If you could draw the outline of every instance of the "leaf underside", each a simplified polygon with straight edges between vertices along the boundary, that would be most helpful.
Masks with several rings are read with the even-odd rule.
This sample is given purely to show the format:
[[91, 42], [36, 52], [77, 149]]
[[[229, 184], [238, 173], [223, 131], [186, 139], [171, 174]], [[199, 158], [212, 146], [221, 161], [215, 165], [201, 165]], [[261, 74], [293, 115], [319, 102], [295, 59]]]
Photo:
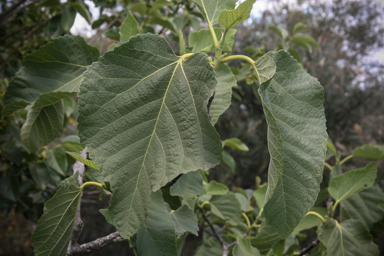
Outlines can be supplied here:
[[221, 163], [221, 142], [218, 135], [210, 123], [207, 112], [207, 102], [216, 84], [215, 74], [206, 55], [198, 52], [185, 60], [174, 55], [172, 49], [165, 39], [156, 35], [147, 34], [132, 37], [129, 42], [125, 43], [104, 55], [85, 72], [79, 95], [79, 136], [83, 144], [88, 146], [91, 158], [100, 169], [106, 180], [110, 182], [113, 193], [110, 204], [109, 210], [115, 224], [122, 237], [127, 238], [135, 234], [145, 219], [150, 199], [150, 191], [155, 191], [180, 174], [201, 169], [207, 169]]
[[316, 79], [307, 74], [289, 54], [283, 51], [267, 53], [276, 63], [276, 72], [273, 78], [262, 84], [259, 90], [262, 100], [264, 111], [268, 125], [268, 147], [271, 157], [268, 178], [268, 189], [265, 202], [264, 213], [267, 220], [278, 232], [283, 239], [289, 236], [300, 221], [313, 205], [316, 200], [319, 190], [319, 185], [322, 180], [323, 165], [325, 156], [327, 138], [323, 102], [323, 88]]

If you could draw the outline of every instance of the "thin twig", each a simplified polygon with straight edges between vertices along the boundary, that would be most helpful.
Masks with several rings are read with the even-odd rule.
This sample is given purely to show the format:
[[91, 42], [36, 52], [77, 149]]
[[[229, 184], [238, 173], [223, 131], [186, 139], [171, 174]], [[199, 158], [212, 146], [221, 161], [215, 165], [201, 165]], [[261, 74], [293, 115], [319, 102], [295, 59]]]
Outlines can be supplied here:
[[98, 249], [99, 249], [104, 246], [108, 245], [112, 243], [122, 242], [125, 240], [120, 236], [119, 232], [115, 232], [110, 234], [106, 236], [87, 243], [81, 245], [77, 245], [77, 246], [72, 248], [70, 254], [67, 254], [67, 256], [78, 255], [76, 254], [88, 253], [93, 250]]
[[222, 246], [226, 243], [225, 242], [221, 237], [216, 231], [212, 224], [209, 220], [207, 216], [205, 214], [202, 208], [201, 211], [201, 212], [204, 219], [207, 224], [208, 224], [211, 229], [213, 233], [213, 236], [217, 238], [221, 244]]
[[311, 243], [311, 245], [306, 248], [303, 249], [298, 256], [302, 256], [307, 253], [309, 252], [319, 244], [319, 239], [317, 239]]

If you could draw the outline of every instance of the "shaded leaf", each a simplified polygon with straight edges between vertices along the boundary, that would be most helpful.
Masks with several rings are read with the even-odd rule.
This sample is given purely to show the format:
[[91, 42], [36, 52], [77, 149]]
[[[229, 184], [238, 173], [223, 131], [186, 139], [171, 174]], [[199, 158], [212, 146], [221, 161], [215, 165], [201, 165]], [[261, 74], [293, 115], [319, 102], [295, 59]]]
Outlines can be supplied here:
[[242, 142], [237, 138], [232, 138], [228, 139], [227, 138], [224, 142], [223, 140], [223, 145], [240, 151], [249, 151], [249, 148]]
[[234, 193], [229, 192], [225, 195], [217, 195], [213, 196], [210, 200], [210, 205], [212, 213], [218, 217], [226, 221], [232, 225], [238, 225], [241, 221], [241, 207]]
[[212, 116], [211, 121], [212, 125], [215, 125], [219, 117], [227, 110], [231, 103], [232, 91], [232, 87], [237, 85], [236, 81], [230, 69], [226, 64], [222, 63], [218, 67], [216, 73], [216, 77], [218, 81], [217, 85], [215, 89], [215, 94], [214, 98], [210, 107], [210, 112]]
[[276, 73], [273, 78], [262, 84], [259, 90], [268, 126], [268, 147], [271, 158], [269, 168], [268, 187], [264, 209], [264, 214], [268, 222], [272, 224], [283, 239], [289, 236], [300, 221], [313, 205], [320, 190], [319, 186], [322, 179], [323, 167], [325, 156], [327, 138], [323, 102], [323, 88], [317, 80], [304, 71], [293, 57], [282, 51], [267, 53], [273, 59], [277, 66]]
[[355, 149], [354, 148], [353, 155], [355, 157], [360, 157], [374, 159], [380, 160], [384, 161], [384, 146], [376, 145], [364, 145], [360, 147]]
[[32, 109], [28, 111], [27, 118], [25, 122], [22, 127], [20, 136], [22, 141], [25, 146], [30, 152], [34, 152], [38, 150], [49, 143], [54, 139], [59, 136], [62, 132], [64, 119], [64, 115], [63, 104], [61, 100], [53, 105], [47, 106], [40, 109]]
[[356, 219], [363, 223], [369, 230], [371, 229], [373, 224], [379, 221], [384, 217], [384, 213], [379, 207], [380, 204], [384, 204], [384, 194], [381, 188], [378, 184], [374, 184], [374, 185], [367, 189], [360, 192], [341, 202], [341, 206], [347, 213], [351, 218]]
[[[208, 53], [213, 52], [215, 51], [215, 47], [213, 39], [210, 30], [206, 29], [203, 29], [196, 32], [192, 32], [189, 36], [189, 46], [192, 47], [192, 52], [203, 52]], [[234, 42], [234, 37], [237, 30], [235, 29], [230, 29], [227, 34], [226, 37], [225, 43], [223, 47], [223, 52], [231, 52]], [[214, 31], [218, 40], [221, 39], [224, 30], [223, 28], [219, 28], [215, 27]]]
[[271, 25], [267, 28], [269, 29], [276, 33], [277, 34], [283, 39], [284, 39], [288, 36], [288, 32], [283, 28], [279, 27], [275, 25]]
[[244, 195], [239, 193], [235, 193], [235, 195], [240, 204], [241, 208], [242, 211], [244, 212], [248, 212], [250, 209], [250, 204], [248, 200]]
[[[300, 232], [323, 224], [322, 222], [317, 216], [310, 214], [311, 215], [306, 215], [300, 222], [293, 232], [292, 233], [293, 236], [295, 236], [299, 234]], [[317, 213], [324, 217], [327, 215], [327, 209], [325, 208], [315, 208], [317, 207], [313, 208], [310, 210]]]
[[151, 202], [148, 211], [148, 216], [144, 222], [142, 228], [138, 231], [136, 239], [136, 247], [137, 255], [166, 256], [177, 256], [176, 242], [175, 233], [175, 224], [171, 216], [167, 210], [166, 206], [163, 200], [161, 191], [158, 191], [151, 194]]
[[260, 78], [261, 83], [263, 83], [267, 81], [272, 78], [275, 74], [276, 70], [276, 65], [272, 57], [267, 55], [265, 55], [263, 56], [256, 61], [255, 64], [259, 78]]
[[203, 245], [198, 249], [196, 254], [194, 255], [197, 256], [205, 256], [222, 255], [223, 253], [222, 247], [219, 241], [214, 237], [210, 236], [209, 238], [205, 240]]
[[75, 8], [78, 13], [89, 23], [87, 24], [91, 24], [92, 18], [92, 16], [89, 10], [89, 8], [87, 4], [82, 0], [77, 0], [73, 2], [71, 2], [71, 6]]
[[78, 91], [83, 72], [85, 71], [87, 66], [98, 59], [99, 53], [97, 49], [86, 44], [82, 37], [66, 35], [58, 38], [25, 57], [22, 67], [10, 84], [4, 97], [4, 107], [1, 113], [6, 116], [19, 109], [23, 108], [32, 103], [34, 107], [39, 108], [53, 104], [59, 101], [66, 96], [72, 95]]
[[269, 185], [265, 184], [264, 185], [258, 188], [253, 194], [255, 198], [257, 206], [261, 209], [264, 207], [264, 203], [267, 190], [268, 186]]
[[218, 24], [219, 16], [222, 10], [232, 10], [235, 8], [237, 0], [193, 0], [196, 4], [203, 16], [206, 21], [212, 25]]
[[2, 175], [4, 176], [0, 177], [0, 191], [2, 195], [12, 201], [16, 202], [19, 195], [19, 191], [20, 185], [17, 177], [13, 175]]
[[79, 153], [71, 152], [65, 152], [68, 154], [85, 165], [95, 170], [99, 171], [99, 169], [94, 163], [92, 160], [84, 159]]
[[251, 240], [249, 239], [243, 238], [239, 239], [238, 237], [237, 242], [237, 243], [233, 249], [232, 254], [233, 252], [233, 256], [261, 256], [259, 250], [251, 245]]
[[176, 210], [171, 212], [171, 214], [172, 218], [175, 223], [175, 231], [176, 235], [180, 236], [187, 232], [191, 233], [197, 236], [198, 236], [198, 233], [199, 229], [196, 216], [192, 209], [190, 208], [186, 205], [182, 205], [179, 209]]
[[63, 29], [67, 32], [70, 30], [74, 22], [76, 15], [76, 11], [70, 4], [70, 2], [68, 2], [61, 5], [62, 14], [61, 19], [61, 25]]
[[179, 47], [180, 55], [184, 55], [185, 53], [185, 46], [186, 48], [185, 42], [183, 36], [182, 30], [179, 30]]
[[225, 185], [217, 182], [213, 180], [212, 181], [204, 186], [205, 194], [208, 195], [224, 195], [228, 193], [229, 191], [228, 187]]
[[68, 164], [66, 157], [66, 153], [65, 149], [61, 147], [58, 147], [51, 150], [52, 149], [46, 149], [45, 151], [48, 165], [57, 173], [63, 176], [67, 176], [66, 175]]
[[335, 219], [330, 219], [320, 232], [319, 237], [320, 241], [324, 243], [327, 248], [328, 255], [337, 256], [341, 255], [344, 256], [364, 256], [371, 255], [371, 256], [380, 255], [377, 246], [373, 243], [372, 238], [365, 226], [359, 221], [355, 220], [348, 220], [340, 224]]
[[32, 179], [36, 182], [37, 188], [41, 190], [45, 190], [48, 184], [50, 184], [50, 177], [49, 170], [46, 164], [44, 163], [39, 163], [32, 162], [28, 163], [28, 168], [32, 177]]
[[247, 0], [243, 2], [234, 10], [230, 10], [230, 11], [226, 10], [222, 10], [220, 13], [218, 20], [220, 24], [221, 25], [227, 30], [237, 25], [243, 21], [249, 18], [252, 10], [253, 4], [254, 4], [256, 0]]
[[353, 170], [336, 177], [331, 180], [328, 190], [331, 196], [337, 201], [341, 201], [346, 199], [355, 194], [372, 186], [375, 180], [377, 172], [377, 165], [374, 161], [362, 169]]
[[203, 179], [199, 171], [195, 171], [183, 175], [177, 180], [175, 184], [171, 186], [170, 190], [170, 194], [173, 195], [177, 195], [183, 198], [191, 209], [194, 209], [195, 197], [204, 194]]
[[165, 39], [157, 35], [147, 34], [134, 36], [126, 43], [105, 54], [85, 72], [79, 95], [79, 136], [83, 144], [87, 146], [94, 163], [101, 169], [106, 181], [110, 181], [112, 193], [109, 210], [122, 237], [127, 238], [135, 234], [144, 220], [149, 203], [151, 190], [155, 191], [179, 175], [199, 169], [209, 169], [221, 162], [221, 142], [217, 133], [210, 123], [207, 113], [207, 103], [216, 82], [214, 73], [206, 55], [202, 53], [195, 54], [185, 60], [174, 55], [172, 49]]
[[302, 30], [307, 27], [306, 25], [301, 22], [299, 22], [295, 24], [292, 35], [294, 36], [296, 34]]
[[222, 153], [222, 158], [223, 156], [222, 160], [224, 164], [225, 164], [233, 170], [231, 171], [235, 171], [236, 166], [234, 158], [225, 150], [223, 150]]
[[266, 254], [271, 249], [273, 245], [281, 239], [279, 235], [276, 231], [272, 226], [265, 222], [263, 222], [257, 234], [256, 238], [251, 239], [251, 245], [255, 247], [259, 250], [262, 255]]
[[52, 198], [45, 203], [44, 209], [44, 213], [37, 223], [37, 226], [32, 236], [31, 244], [34, 248], [34, 252], [36, 256], [65, 256], [72, 233], [74, 222], [81, 196], [81, 189], [77, 180], [78, 179], [73, 179], [74, 183], [70, 184], [71, 185], [61, 187]]
[[123, 42], [128, 42], [132, 36], [134, 36], [138, 34], [140, 34], [138, 23], [131, 13], [128, 10], [127, 16], [122, 24], [120, 28], [119, 35], [120, 33], [120, 41]]

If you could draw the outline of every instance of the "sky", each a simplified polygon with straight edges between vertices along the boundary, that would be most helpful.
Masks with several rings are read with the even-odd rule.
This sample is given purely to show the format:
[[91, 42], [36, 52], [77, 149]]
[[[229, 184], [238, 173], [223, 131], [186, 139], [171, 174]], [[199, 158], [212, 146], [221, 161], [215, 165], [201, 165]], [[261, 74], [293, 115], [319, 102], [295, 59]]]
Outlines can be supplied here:
[[[91, 37], [96, 34], [96, 31], [91, 29], [91, 27], [81, 15], [77, 14], [74, 24], [70, 31], [74, 35], [81, 34], [86, 36]], [[256, 17], [260, 16], [264, 11], [273, 7], [273, 4], [268, 0], [257, 0], [254, 6], [252, 11], [252, 15]], [[384, 49], [374, 50], [369, 56], [365, 57], [367, 61], [376, 61], [384, 65]], [[94, 5], [93, 1], [86, 1], [89, 7], [93, 17], [93, 21], [98, 19], [99, 10]], [[294, 7], [297, 0], [281, 0], [281, 2], [288, 3]], [[384, 0], [349, 0], [352, 1], [376, 1], [382, 4], [384, 8]], [[332, 2], [332, 0], [311, 0], [313, 1]], [[384, 17], [383, 21], [384, 22]]]

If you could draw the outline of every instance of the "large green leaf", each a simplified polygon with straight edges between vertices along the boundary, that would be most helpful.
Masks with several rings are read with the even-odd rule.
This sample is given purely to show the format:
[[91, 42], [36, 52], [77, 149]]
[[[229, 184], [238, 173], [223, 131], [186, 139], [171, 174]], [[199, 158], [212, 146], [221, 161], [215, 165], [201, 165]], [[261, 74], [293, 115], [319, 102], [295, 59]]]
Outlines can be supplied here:
[[58, 38], [25, 57], [22, 67], [10, 84], [4, 97], [4, 108], [1, 113], [6, 116], [30, 104], [34, 104], [33, 108], [39, 108], [53, 104], [59, 101], [68, 95], [72, 95], [78, 91], [83, 72], [85, 71], [87, 66], [98, 59], [99, 53], [97, 49], [86, 44], [82, 37], [66, 35]]
[[66, 184], [66, 186], [62, 186], [51, 199], [46, 202], [44, 208], [44, 213], [37, 223], [37, 226], [32, 236], [32, 241], [31, 241], [36, 256], [61, 256], [66, 255], [68, 246], [71, 236], [76, 215], [81, 196], [81, 190], [77, 178], [71, 179], [71, 184]]
[[384, 146], [376, 145], [364, 145], [360, 147], [355, 149], [353, 152], [353, 156], [356, 157], [362, 157], [367, 158], [380, 160], [384, 161]]
[[132, 14], [128, 11], [126, 19], [125, 19], [120, 28], [119, 35], [120, 33], [120, 40], [121, 42], [125, 42], [129, 41], [132, 36], [136, 35], [141, 33], [138, 26], [138, 23]]
[[322, 179], [323, 167], [325, 155], [327, 138], [323, 102], [323, 88], [318, 81], [303, 70], [294, 58], [284, 51], [267, 53], [276, 63], [276, 72], [273, 78], [263, 83], [259, 89], [268, 126], [268, 147], [271, 157], [269, 168], [268, 187], [264, 209], [264, 214], [267, 220], [278, 232], [283, 239], [289, 236], [300, 221], [313, 205], [317, 197]]
[[195, 255], [196, 256], [212, 256], [221, 255], [223, 254], [223, 250], [221, 245], [218, 239], [215, 237], [210, 236], [209, 238], [205, 240], [203, 245], [200, 247]]
[[238, 237], [237, 242], [237, 243], [233, 249], [233, 256], [261, 256], [259, 250], [251, 245], [251, 240], [249, 239], [239, 239]]
[[221, 26], [222, 25], [227, 30], [237, 25], [243, 21], [249, 18], [252, 10], [253, 4], [254, 4], [256, 0], [247, 0], [243, 2], [234, 10], [230, 10], [230, 11], [226, 10], [222, 10], [220, 13], [218, 20]]
[[218, 24], [220, 12], [223, 10], [232, 10], [235, 8], [237, 0], [192, 0], [194, 1], [201, 12], [205, 20], [212, 25]]
[[214, 98], [210, 107], [210, 112], [212, 116], [211, 121], [212, 125], [216, 124], [219, 117], [227, 110], [231, 103], [232, 91], [232, 87], [236, 86], [237, 84], [235, 79], [230, 68], [226, 64], [222, 63], [217, 67], [216, 76], [218, 81], [217, 85], [215, 89], [215, 94]]
[[180, 236], [187, 232], [189, 232], [197, 236], [198, 236], [198, 233], [199, 229], [196, 216], [191, 208], [190, 208], [186, 205], [182, 205], [181, 207], [176, 210], [171, 212], [171, 215], [175, 224], [175, 229], [176, 235]]
[[369, 164], [365, 167], [366, 168], [350, 171], [334, 178], [330, 182], [328, 190], [330, 194], [336, 201], [340, 201], [344, 200], [357, 193], [372, 186], [375, 180], [377, 173], [377, 163], [373, 162]]
[[320, 240], [327, 248], [328, 255], [337, 256], [366, 256], [368, 255], [373, 256], [380, 255], [377, 246], [373, 243], [372, 238], [365, 226], [359, 221], [355, 220], [348, 220], [340, 224], [335, 219], [330, 219], [320, 232], [319, 237]]
[[267, 253], [272, 247], [273, 245], [281, 239], [279, 235], [272, 226], [265, 222], [263, 222], [257, 234], [256, 238], [252, 239], [251, 242], [252, 246], [256, 247], [261, 253], [263, 255]]
[[20, 136], [22, 141], [25, 146], [30, 152], [34, 152], [38, 150], [49, 143], [54, 139], [59, 136], [62, 132], [64, 119], [64, 113], [62, 100], [54, 104], [38, 109], [32, 109], [28, 111], [27, 118], [25, 122], [22, 127]]
[[175, 231], [175, 224], [171, 216], [167, 210], [166, 206], [163, 199], [161, 190], [156, 192], [152, 193], [151, 198], [151, 202], [148, 211], [148, 216], [144, 223], [142, 228], [138, 231], [136, 239], [136, 251], [138, 256], [144, 256], [148, 255], [155, 256], [177, 256], [176, 242]]
[[[192, 52], [203, 52], [208, 53], [213, 52], [215, 51], [215, 47], [213, 39], [210, 30], [206, 29], [205, 29], [200, 30], [195, 32], [192, 32], [189, 36], [189, 46], [192, 47]], [[225, 43], [223, 47], [223, 52], [231, 52], [234, 42], [234, 37], [237, 30], [235, 29], [230, 29], [227, 34], [226, 37]], [[224, 31], [224, 29], [215, 27], [214, 30], [216, 36], [219, 40], [221, 38]]]
[[367, 189], [360, 192], [341, 202], [341, 206], [347, 213], [351, 218], [356, 219], [360, 221], [370, 230], [373, 224], [379, 221], [384, 217], [384, 213], [379, 207], [380, 204], [384, 204], [384, 194], [381, 188], [378, 184], [374, 184], [374, 185]]
[[109, 211], [122, 237], [128, 238], [137, 232], [145, 218], [150, 199], [150, 190], [155, 191], [179, 175], [199, 169], [208, 169], [220, 163], [221, 157], [221, 142], [217, 133], [210, 123], [207, 111], [208, 100], [216, 83], [215, 75], [207, 56], [202, 53], [194, 54], [185, 60], [174, 55], [172, 49], [165, 39], [157, 35], [147, 34], [134, 36], [127, 42], [107, 53], [86, 71], [79, 95], [79, 136], [90, 152], [90, 157], [101, 170], [113, 193], [110, 204]]
[[210, 205], [212, 213], [218, 217], [226, 221], [232, 225], [238, 225], [241, 221], [241, 206], [234, 193], [230, 192], [225, 195], [217, 195], [213, 196], [210, 200]]

